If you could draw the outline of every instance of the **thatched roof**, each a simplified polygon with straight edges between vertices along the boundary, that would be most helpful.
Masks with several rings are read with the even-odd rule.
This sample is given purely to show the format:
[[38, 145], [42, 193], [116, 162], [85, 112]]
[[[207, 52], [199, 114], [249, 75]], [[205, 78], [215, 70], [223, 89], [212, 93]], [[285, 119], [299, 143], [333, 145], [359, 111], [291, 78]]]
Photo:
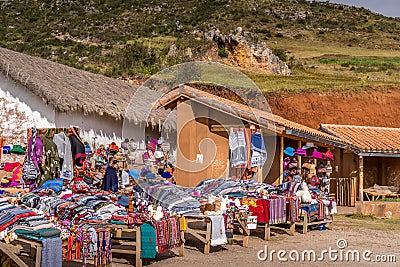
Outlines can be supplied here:
[[[1, 48], [0, 49], [0, 70], [2, 74], [18, 83], [22, 84], [36, 95], [42, 98], [45, 103], [52, 106], [56, 110], [63, 112], [80, 111], [86, 114], [93, 113], [103, 116], [109, 116], [119, 119], [123, 119], [131, 98], [137, 89], [137, 86], [132, 85], [120, 80], [110, 78], [100, 75], [77, 69], [37, 57], [31, 56]], [[154, 101], [150, 93], [142, 100], [150, 103]], [[158, 124], [159, 118], [153, 118], [153, 120]]]

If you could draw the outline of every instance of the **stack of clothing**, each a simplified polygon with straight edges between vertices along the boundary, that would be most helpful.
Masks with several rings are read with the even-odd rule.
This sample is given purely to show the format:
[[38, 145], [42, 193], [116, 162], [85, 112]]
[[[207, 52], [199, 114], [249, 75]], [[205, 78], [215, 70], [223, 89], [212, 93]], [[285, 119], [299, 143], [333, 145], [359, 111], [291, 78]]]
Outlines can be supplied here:
[[233, 180], [215, 179], [210, 178], [202, 181], [194, 188], [182, 188], [187, 192], [192, 194], [196, 194], [200, 197], [204, 197], [230, 195], [241, 193], [242, 196], [244, 192], [243, 188], [239, 182]]
[[139, 186], [150, 199], [168, 211], [172, 212], [181, 213], [197, 210], [195, 211], [199, 211], [200, 206], [200, 202], [179, 187], [173, 184], [169, 183], [148, 183], [144, 182], [139, 184]]

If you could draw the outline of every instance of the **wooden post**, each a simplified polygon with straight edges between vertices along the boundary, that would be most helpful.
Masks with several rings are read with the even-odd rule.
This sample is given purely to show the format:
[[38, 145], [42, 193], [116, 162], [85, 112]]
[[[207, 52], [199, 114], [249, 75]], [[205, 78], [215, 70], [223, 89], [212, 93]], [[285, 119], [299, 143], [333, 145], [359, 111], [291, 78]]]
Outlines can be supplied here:
[[204, 254], [209, 254], [210, 250], [211, 233], [211, 220], [207, 220], [206, 237], [204, 250]]
[[292, 236], [294, 236], [295, 232], [295, 222], [290, 222], [290, 229], [289, 234]]
[[[302, 164], [301, 156], [299, 154], [297, 157], [298, 165], [298, 167], [301, 168]], [[302, 142], [300, 141], [298, 141], [298, 148], [301, 148], [302, 146]]]
[[270, 239], [270, 224], [268, 223], [265, 224], [265, 228], [264, 239], [267, 241], [271, 240]]
[[135, 257], [136, 261], [136, 267], [142, 267], [141, 250], [141, 236], [140, 227], [136, 227], [136, 253]]
[[184, 234], [185, 236], [185, 231], [181, 231], [181, 238], [182, 242], [180, 247], [179, 248], [179, 257], [184, 257], [184, 249], [185, 239]]
[[283, 168], [284, 152], [284, 137], [282, 136], [280, 136], [279, 157], [279, 165], [280, 163], [279, 170], [279, 178], [278, 185], [282, 183], [284, 169]]
[[359, 156], [359, 197], [360, 201], [363, 201], [363, 195], [364, 181], [363, 164], [363, 156]]
[[388, 181], [386, 174], [386, 159], [387, 158], [383, 157], [381, 159], [381, 185], [387, 185]]
[[34, 266], [38, 267], [41, 267], [42, 251], [42, 246], [40, 245], [41, 246], [36, 246], [36, 265]]
[[303, 234], [306, 234], [308, 230], [308, 211], [305, 211], [303, 222]]
[[116, 231], [116, 238], [122, 238], [122, 229], [121, 228], [117, 228]]

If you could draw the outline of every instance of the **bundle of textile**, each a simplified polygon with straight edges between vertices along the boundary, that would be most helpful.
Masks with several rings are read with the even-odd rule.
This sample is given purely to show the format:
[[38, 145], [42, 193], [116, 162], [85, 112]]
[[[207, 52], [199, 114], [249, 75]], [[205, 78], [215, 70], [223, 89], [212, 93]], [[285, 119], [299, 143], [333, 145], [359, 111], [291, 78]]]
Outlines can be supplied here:
[[233, 194], [236, 193], [243, 193], [243, 188], [239, 182], [233, 180], [215, 179], [210, 178], [202, 181], [194, 188], [183, 188], [183, 190], [195, 196], [200, 197], [220, 196]]
[[[180, 230], [179, 219], [175, 217], [166, 217], [154, 223], [155, 227], [156, 235], [157, 251], [160, 253], [165, 251], [180, 246], [181, 242], [181, 235]], [[222, 221], [223, 223], [223, 216]]]
[[14, 223], [19, 220], [25, 217], [34, 216], [38, 215], [37, 214], [31, 210], [25, 209], [6, 203], [1, 203], [0, 206], [0, 232], [4, 231], [5, 230]]
[[269, 222], [270, 224], [274, 224], [285, 223], [286, 221], [286, 199], [282, 197], [280, 197], [273, 199], [274, 198], [269, 199], [270, 204], [269, 215]]
[[33, 191], [34, 192], [39, 194], [40, 195], [46, 195], [44, 194], [50, 195], [55, 194], [59, 192], [63, 189], [64, 179], [62, 178], [57, 178], [59, 179], [50, 180], [46, 180], [43, 184], [43, 185]]
[[300, 199], [296, 197], [290, 197], [289, 200], [288, 206], [289, 212], [288, 217], [288, 221], [292, 222], [296, 222], [299, 221], [299, 213], [300, 203]]
[[247, 205], [248, 207], [248, 211], [252, 213], [253, 216], [257, 216], [257, 221], [261, 223], [268, 223], [269, 221], [269, 216], [270, 210], [269, 212], [270, 207], [270, 203], [268, 200], [262, 199], [250, 199], [244, 198], [246, 199], [241, 199], [241, 204], [243, 205]]
[[13, 232], [19, 236], [22, 236], [31, 239], [38, 240], [42, 240], [46, 238], [51, 238], [60, 237], [60, 230], [56, 228], [42, 228], [44, 229], [35, 230], [21, 229], [17, 229]]
[[[82, 255], [76, 255], [78, 259], [82, 256], [83, 266], [86, 266], [87, 262], [87, 259], [91, 258], [94, 259], [94, 266], [106, 266], [110, 265], [112, 261], [111, 240], [111, 229], [107, 228], [100, 225], [95, 225], [83, 224], [78, 226], [75, 230], [76, 240], [78, 242], [82, 252]], [[71, 246], [72, 248], [72, 240], [71, 242]]]
[[191, 196], [180, 188], [173, 184], [169, 183], [158, 183], [154, 184], [148, 183], [140, 183], [139, 185], [148, 197], [153, 201], [164, 208], [165, 210], [178, 213], [183, 213], [195, 210], [199, 210], [200, 204], [198, 200]]
[[213, 246], [222, 245], [227, 243], [227, 238], [225, 232], [225, 228], [224, 217], [221, 215], [215, 215], [213, 216], [208, 216], [211, 220], [211, 225], [212, 229], [211, 234], [211, 245]]
[[15, 222], [7, 228], [7, 233], [11, 233], [17, 230], [26, 230], [35, 231], [43, 229], [53, 228], [53, 224], [43, 215], [37, 215], [35, 216], [31, 216], [22, 218]]

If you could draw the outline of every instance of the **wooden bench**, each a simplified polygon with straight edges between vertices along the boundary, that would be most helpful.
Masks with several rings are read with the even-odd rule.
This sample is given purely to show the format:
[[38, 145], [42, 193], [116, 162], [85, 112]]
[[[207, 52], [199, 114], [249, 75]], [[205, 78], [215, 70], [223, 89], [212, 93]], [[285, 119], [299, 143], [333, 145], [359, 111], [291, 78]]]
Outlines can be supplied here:
[[330, 215], [322, 220], [318, 220], [313, 222], [310, 222], [309, 213], [307, 210], [303, 210], [302, 208], [303, 217], [303, 221], [301, 222], [296, 222], [296, 225], [300, 225], [303, 226], [303, 234], [306, 234], [308, 231], [308, 227], [312, 225], [314, 225], [327, 224], [327, 228], [332, 230], [333, 216], [334, 215]]
[[135, 254], [135, 259], [136, 267], [142, 267], [141, 250], [141, 235], [140, 228], [139, 226], [135, 226], [132, 228], [130, 228], [126, 225], [111, 225], [110, 228], [114, 229], [114, 235], [112, 241], [118, 244], [123, 237], [122, 236], [123, 232], [131, 232], [135, 233], [135, 240], [133, 241], [129, 239], [123, 239], [126, 243], [129, 240], [129, 245], [135, 247], [135, 249], [118, 249], [113, 247], [112, 250], [113, 253], [131, 254]]
[[[269, 241], [271, 238], [271, 228], [271, 224], [267, 223], [264, 224], [266, 225], [257, 225], [257, 227], [261, 227], [264, 228], [264, 240]], [[295, 222], [284, 223], [286, 224], [289, 224], [290, 226], [288, 234], [292, 236], [294, 236], [295, 230]], [[276, 226], [274, 225], [272, 225], [272, 226]], [[281, 224], [276, 224], [279, 225]]]
[[[136, 267], [141, 267], [143, 263], [141, 257], [141, 235], [140, 226], [135, 226], [132, 228], [130, 228], [126, 225], [120, 225], [114, 224], [109, 226], [114, 230], [113, 243], [119, 243], [124, 242], [124, 245], [133, 246], [136, 248], [134, 249], [126, 249], [112, 248], [112, 253], [131, 254], [135, 254]], [[123, 236], [124, 231], [126, 233], [135, 233], [135, 239], [127, 238]], [[184, 256], [184, 246], [183, 242], [179, 248], [179, 256], [182, 257]], [[184, 232], [181, 232], [181, 237], [184, 241]]]
[[[189, 234], [196, 238], [204, 244], [204, 254], [209, 254], [210, 250], [211, 242], [211, 235], [212, 223], [211, 219], [207, 216], [200, 215], [198, 216], [186, 216], [186, 226], [185, 235]], [[234, 227], [235, 225], [243, 235], [243, 247], [248, 247], [250, 232], [246, 227], [243, 221], [235, 217]], [[206, 225], [206, 230], [190, 228], [189, 223], [194, 223], [196, 222], [204, 222]]]
[[382, 193], [376, 192], [370, 191], [372, 192], [364, 191], [365, 194], [369, 202], [370, 200], [375, 201], [379, 199], [379, 198], [383, 199], [390, 198], [399, 198], [400, 196], [400, 194], [398, 193]]

